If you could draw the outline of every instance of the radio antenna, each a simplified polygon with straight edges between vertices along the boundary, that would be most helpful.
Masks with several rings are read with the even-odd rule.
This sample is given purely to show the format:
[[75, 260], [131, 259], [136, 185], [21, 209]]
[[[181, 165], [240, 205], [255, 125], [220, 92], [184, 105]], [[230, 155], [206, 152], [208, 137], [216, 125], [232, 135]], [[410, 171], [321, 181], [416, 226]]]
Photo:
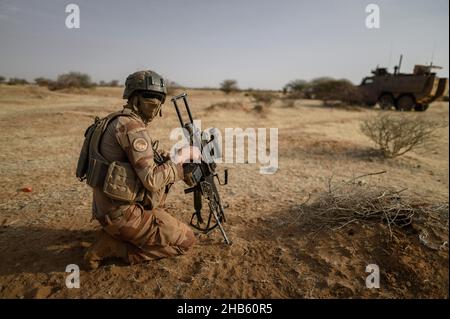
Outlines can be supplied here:
[[436, 40], [433, 45], [433, 47], [431, 57], [430, 67], [433, 66], [434, 58], [436, 47]]
[[393, 47], [393, 42], [391, 41], [390, 45], [389, 58], [388, 69], [391, 68], [392, 61]]

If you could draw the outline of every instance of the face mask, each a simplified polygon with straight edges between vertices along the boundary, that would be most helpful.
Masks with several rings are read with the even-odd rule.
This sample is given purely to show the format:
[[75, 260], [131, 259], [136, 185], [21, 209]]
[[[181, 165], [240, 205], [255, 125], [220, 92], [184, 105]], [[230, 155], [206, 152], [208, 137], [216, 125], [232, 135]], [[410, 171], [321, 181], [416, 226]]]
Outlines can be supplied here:
[[140, 112], [146, 121], [151, 121], [157, 115], [161, 108], [161, 102], [159, 99], [155, 98], [149, 98], [139, 97], [139, 104], [138, 108]]

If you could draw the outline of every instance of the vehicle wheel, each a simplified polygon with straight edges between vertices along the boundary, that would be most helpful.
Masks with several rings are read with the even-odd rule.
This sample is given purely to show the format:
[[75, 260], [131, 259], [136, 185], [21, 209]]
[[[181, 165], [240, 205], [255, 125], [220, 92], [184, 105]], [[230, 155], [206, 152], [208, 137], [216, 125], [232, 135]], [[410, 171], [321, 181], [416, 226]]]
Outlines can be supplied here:
[[390, 94], [384, 94], [380, 96], [378, 102], [380, 106], [380, 108], [384, 110], [388, 110], [395, 106], [395, 102], [393, 96]]
[[415, 106], [415, 111], [422, 112], [427, 110], [429, 106], [428, 104], [425, 105], [419, 104]]
[[399, 111], [410, 111], [416, 106], [415, 101], [413, 97], [409, 95], [403, 95], [397, 100], [396, 109]]

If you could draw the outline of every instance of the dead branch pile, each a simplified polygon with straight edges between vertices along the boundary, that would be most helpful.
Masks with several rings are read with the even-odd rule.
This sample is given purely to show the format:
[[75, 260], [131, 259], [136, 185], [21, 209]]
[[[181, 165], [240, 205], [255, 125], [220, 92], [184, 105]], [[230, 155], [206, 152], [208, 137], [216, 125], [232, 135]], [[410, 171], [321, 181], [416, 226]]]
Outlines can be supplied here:
[[448, 232], [448, 203], [436, 204], [429, 204], [407, 195], [404, 193], [406, 189], [396, 190], [392, 188], [379, 186], [371, 186], [359, 179], [365, 176], [382, 174], [386, 172], [382, 172], [367, 174], [357, 177], [351, 180], [334, 185], [329, 180], [328, 190], [320, 194], [309, 204], [309, 199], [299, 207], [299, 216], [308, 223], [310, 222], [317, 226], [326, 227], [335, 230], [342, 228], [355, 222], [370, 221], [378, 221], [387, 225], [391, 236], [393, 227], [404, 227], [411, 224], [414, 221], [426, 222], [433, 215], [445, 224], [446, 219]]

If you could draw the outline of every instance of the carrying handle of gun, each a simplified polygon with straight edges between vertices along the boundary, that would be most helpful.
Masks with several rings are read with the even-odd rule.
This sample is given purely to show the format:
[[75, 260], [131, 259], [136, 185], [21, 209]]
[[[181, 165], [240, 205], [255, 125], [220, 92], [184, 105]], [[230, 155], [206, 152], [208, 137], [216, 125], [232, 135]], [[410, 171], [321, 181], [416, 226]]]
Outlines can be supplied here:
[[187, 111], [190, 122], [191, 123], [193, 123], [193, 118], [190, 109], [187, 99], [187, 93], [183, 93], [181, 94], [176, 96], [171, 99], [171, 100], [174, 104], [180, 123], [182, 127], [186, 124], [184, 122], [182, 119], [179, 108], [177, 104], [177, 100], [182, 99], [185, 105], [186, 111]]
[[185, 106], [186, 109], [189, 117], [190, 123], [193, 123], [193, 119], [190, 109], [187, 99], [187, 94], [185, 94], [183, 98], [183, 99]]
[[181, 126], [182, 127], [184, 126], [183, 119], [182, 119], [180, 111], [176, 101], [176, 99], [172, 99], [172, 101], [174, 104], [175, 109]]

